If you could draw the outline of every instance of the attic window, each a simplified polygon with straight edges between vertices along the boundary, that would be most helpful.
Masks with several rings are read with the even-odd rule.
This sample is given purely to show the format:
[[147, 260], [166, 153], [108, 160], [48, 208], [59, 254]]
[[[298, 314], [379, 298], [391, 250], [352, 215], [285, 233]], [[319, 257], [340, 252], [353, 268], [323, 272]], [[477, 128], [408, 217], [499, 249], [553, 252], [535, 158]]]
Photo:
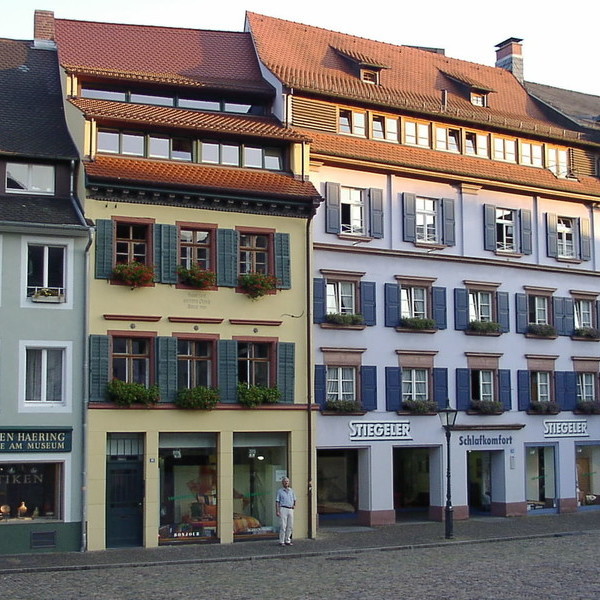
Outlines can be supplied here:
[[479, 92], [471, 92], [470, 99], [471, 97], [471, 103], [475, 106], [483, 107], [487, 107], [488, 104], [487, 99], [487, 94]]
[[378, 85], [379, 83], [379, 71], [371, 69], [362, 68], [360, 72], [361, 80], [367, 83]]

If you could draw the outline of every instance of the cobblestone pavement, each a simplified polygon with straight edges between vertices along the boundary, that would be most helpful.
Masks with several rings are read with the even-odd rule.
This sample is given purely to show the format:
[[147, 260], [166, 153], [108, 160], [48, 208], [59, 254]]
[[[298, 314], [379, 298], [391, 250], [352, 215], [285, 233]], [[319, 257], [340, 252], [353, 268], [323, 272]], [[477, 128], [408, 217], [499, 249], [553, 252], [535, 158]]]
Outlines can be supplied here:
[[5, 600], [175, 600], [302, 599], [337, 600], [402, 598], [469, 600], [589, 600], [600, 597], [600, 578], [598, 574], [598, 549], [600, 545], [600, 511], [566, 515], [549, 515], [512, 519], [484, 518], [455, 523], [455, 541], [443, 540], [443, 524], [427, 522], [402, 523], [374, 529], [330, 527], [320, 529], [317, 540], [297, 540], [292, 548], [280, 548], [273, 541], [219, 545], [115, 550], [99, 552], [6, 556], [0, 558], [0, 599]]

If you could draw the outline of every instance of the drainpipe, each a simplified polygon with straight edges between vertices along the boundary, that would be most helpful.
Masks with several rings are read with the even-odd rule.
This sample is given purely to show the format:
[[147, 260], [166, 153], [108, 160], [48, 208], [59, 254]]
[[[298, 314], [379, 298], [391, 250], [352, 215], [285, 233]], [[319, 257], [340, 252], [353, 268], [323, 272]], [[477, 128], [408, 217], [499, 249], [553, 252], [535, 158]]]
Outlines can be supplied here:
[[306, 348], [307, 380], [307, 443], [308, 451], [307, 455], [308, 465], [308, 477], [307, 481], [308, 499], [308, 535], [309, 539], [313, 539], [317, 536], [313, 528], [313, 516], [315, 508], [313, 490], [314, 486], [313, 457], [313, 413], [312, 409], [313, 395], [312, 356], [312, 306], [311, 289], [312, 269], [311, 234], [312, 214], [306, 224], [306, 280], [305, 284], [306, 296], [306, 313], [307, 317]]

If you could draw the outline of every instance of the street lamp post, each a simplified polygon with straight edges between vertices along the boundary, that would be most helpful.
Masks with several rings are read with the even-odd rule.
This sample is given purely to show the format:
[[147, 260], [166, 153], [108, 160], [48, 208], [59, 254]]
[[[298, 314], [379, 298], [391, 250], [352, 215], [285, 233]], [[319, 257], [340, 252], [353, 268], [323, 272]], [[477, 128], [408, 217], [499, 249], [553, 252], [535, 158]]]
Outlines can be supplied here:
[[451, 432], [455, 424], [458, 412], [456, 409], [451, 408], [448, 400], [445, 409], [437, 410], [443, 427], [445, 431], [447, 454], [446, 487], [445, 522], [445, 539], [453, 539], [453, 510], [451, 496]]

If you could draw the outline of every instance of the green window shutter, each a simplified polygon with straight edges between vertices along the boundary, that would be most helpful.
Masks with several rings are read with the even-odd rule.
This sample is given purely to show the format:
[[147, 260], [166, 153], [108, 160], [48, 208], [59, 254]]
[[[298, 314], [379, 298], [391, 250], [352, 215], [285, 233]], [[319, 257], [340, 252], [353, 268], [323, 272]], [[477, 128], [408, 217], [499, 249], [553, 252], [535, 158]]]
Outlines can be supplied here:
[[99, 279], [110, 279], [112, 275], [113, 265], [114, 246], [113, 235], [113, 224], [112, 220], [100, 219], [96, 221], [96, 243], [95, 266], [95, 276]]
[[280, 289], [290, 289], [291, 287], [290, 249], [290, 238], [288, 233], [276, 233], [274, 241], [275, 243], [275, 274], [277, 278], [277, 287]]
[[161, 402], [174, 402], [177, 389], [177, 340], [175, 337], [161, 336], [156, 339], [156, 382], [159, 387]]
[[237, 231], [229, 229], [217, 229], [217, 286], [236, 287], [238, 283], [238, 250], [239, 244]]
[[157, 281], [162, 283], [173, 284], [177, 283], [177, 229], [176, 225], [158, 224], [154, 226], [154, 261], [156, 272]]
[[295, 373], [295, 343], [282, 342], [278, 344], [278, 360], [277, 385], [281, 393], [281, 398], [280, 402], [285, 403], [293, 403], [294, 399]]
[[220, 401], [224, 403], [233, 403], [237, 402], [237, 384], [238, 380], [237, 371], [237, 341], [233, 340], [219, 340], [218, 345], [219, 360], [218, 361], [218, 382], [220, 393]]
[[89, 356], [90, 360], [89, 373], [89, 402], [104, 402], [106, 399], [106, 387], [109, 380], [109, 349], [110, 343], [109, 336], [103, 335], [90, 335], [89, 340]]

